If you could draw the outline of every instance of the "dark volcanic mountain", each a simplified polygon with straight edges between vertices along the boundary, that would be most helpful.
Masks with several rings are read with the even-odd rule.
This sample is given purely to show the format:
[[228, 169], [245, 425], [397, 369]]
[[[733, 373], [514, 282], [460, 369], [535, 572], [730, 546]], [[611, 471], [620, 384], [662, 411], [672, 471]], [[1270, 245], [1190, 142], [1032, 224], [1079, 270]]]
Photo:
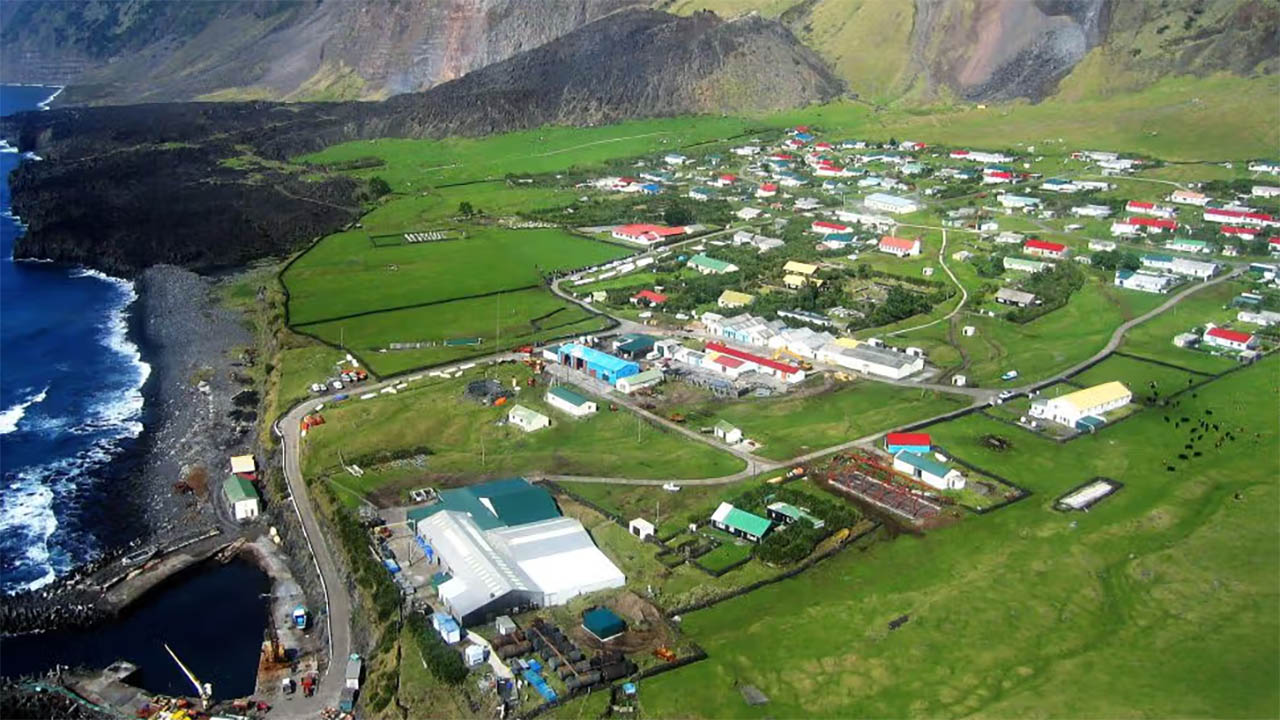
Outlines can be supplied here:
[[400, 95], [387, 101], [316, 104], [234, 103], [181, 103], [60, 109], [17, 116], [0, 123], [0, 133], [23, 150], [34, 150], [49, 161], [23, 164], [13, 177], [14, 211], [30, 225], [17, 247], [18, 255], [74, 262], [126, 274], [161, 261], [201, 269], [240, 264], [252, 258], [282, 253], [355, 220], [370, 197], [366, 185], [341, 177], [309, 182], [278, 162], [296, 154], [355, 139], [481, 134], [557, 124], [593, 124], [630, 118], [711, 112], [725, 107], [771, 109], [830, 99], [842, 90], [840, 82], [780, 24], [755, 17], [726, 22], [708, 12], [682, 18], [646, 9], [615, 13], [552, 42], [423, 93]]

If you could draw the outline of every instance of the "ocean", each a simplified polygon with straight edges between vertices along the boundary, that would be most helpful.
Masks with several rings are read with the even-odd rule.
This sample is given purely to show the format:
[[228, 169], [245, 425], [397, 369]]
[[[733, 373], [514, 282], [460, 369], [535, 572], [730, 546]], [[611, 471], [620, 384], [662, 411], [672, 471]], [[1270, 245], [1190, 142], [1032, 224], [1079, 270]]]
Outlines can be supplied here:
[[[143, 429], [143, 387], [151, 371], [131, 337], [129, 307], [137, 297], [132, 283], [91, 271], [13, 259], [13, 246], [25, 228], [11, 210], [8, 175], [20, 162], [41, 162], [6, 145], [0, 151], [0, 282], [0, 589], [2, 593], [38, 588], [113, 545], [127, 542], [140, 535], [114, 496], [129, 468], [125, 467]], [[43, 108], [59, 87], [0, 85], [0, 115]]]

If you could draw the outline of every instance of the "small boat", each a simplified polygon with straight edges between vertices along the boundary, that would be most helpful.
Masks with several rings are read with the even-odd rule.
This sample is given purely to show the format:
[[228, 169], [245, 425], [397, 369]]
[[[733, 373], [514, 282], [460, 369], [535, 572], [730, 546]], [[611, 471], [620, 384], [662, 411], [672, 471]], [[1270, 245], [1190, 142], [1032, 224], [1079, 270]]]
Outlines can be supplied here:
[[123, 559], [123, 564], [130, 566], [143, 564], [152, 558], [157, 552], [156, 548], [152, 547], [146, 547], [128, 554]]

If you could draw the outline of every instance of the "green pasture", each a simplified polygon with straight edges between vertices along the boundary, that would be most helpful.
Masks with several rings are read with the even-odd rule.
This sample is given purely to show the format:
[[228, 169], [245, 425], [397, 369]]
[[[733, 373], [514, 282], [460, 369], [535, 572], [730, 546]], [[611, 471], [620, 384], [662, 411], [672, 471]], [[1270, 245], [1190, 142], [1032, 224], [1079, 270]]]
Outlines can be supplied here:
[[[1061, 445], [977, 415], [930, 428], [936, 440], [958, 456], [1031, 488], [1037, 494], [1005, 508], [920, 537], [903, 536], [862, 553], [846, 552], [798, 577], [682, 617], [682, 629], [707, 649], [711, 659], [647, 681], [643, 686], [645, 710], [655, 717], [874, 717], [983, 715], [1001, 717], [1275, 717], [1280, 711], [1276, 678], [1280, 655], [1280, 533], [1274, 521], [1277, 492], [1277, 362], [1273, 360], [1223, 379], [1183, 401], [1181, 412], [1198, 417], [1211, 408], [1217, 421], [1245, 429], [1235, 441], [1169, 473], [1161, 461], [1176, 457], [1186, 438], [1154, 413], [1144, 413], [1107, 431]], [[1098, 474], [1122, 480], [1126, 487], [1086, 513], [1062, 514], [1049, 509], [1055, 497]], [[746, 706], [737, 685], [754, 684], [771, 699], [764, 707]], [[979, 441], [987, 432], [1010, 436], [1015, 446], [1004, 453], [985, 449]], [[903, 614], [910, 620], [894, 632], [886, 624]]]
[[[405, 309], [380, 312], [361, 317], [315, 323], [297, 329], [359, 354], [378, 374], [387, 375], [411, 369], [491, 354], [499, 350], [558, 337], [595, 332], [608, 326], [607, 320], [539, 288]], [[435, 342], [435, 346], [418, 349], [380, 351], [396, 342]], [[475, 346], [443, 346], [445, 339], [480, 337], [483, 343]], [[532, 321], [541, 317], [536, 328]]]
[[876, 382], [865, 381], [839, 385], [809, 393], [766, 398], [748, 398], [731, 402], [706, 399], [664, 407], [663, 411], [684, 413], [690, 424], [710, 426], [724, 419], [742, 430], [745, 436], [763, 444], [756, 454], [774, 460], [784, 460], [961, 408], [969, 404], [964, 396], [945, 394], [930, 390], [903, 388]]
[[[459, 480], [535, 473], [660, 478], [717, 477], [741, 470], [744, 463], [728, 454], [646, 423], [627, 411], [610, 412], [605, 402], [600, 412], [578, 420], [548, 406], [543, 399], [545, 387], [527, 388], [524, 384], [531, 372], [523, 365], [510, 363], [470, 372], [457, 379], [421, 378], [399, 393], [327, 406], [323, 412], [326, 424], [310, 432], [303, 443], [303, 470], [308, 477], [332, 474], [341, 485], [362, 494], [379, 493], [393, 501], [413, 484], [424, 484], [425, 478]], [[486, 407], [463, 397], [466, 384], [487, 374], [510, 387], [513, 378], [523, 390], [507, 407]], [[552, 426], [529, 434], [511, 425], [498, 425], [515, 402], [550, 416]], [[398, 462], [377, 463], [378, 453], [404, 452], [427, 448], [425, 467], [415, 471]], [[348, 463], [371, 457], [362, 467], [368, 472], [359, 478], [344, 473], [339, 464], [339, 452]], [[383, 480], [395, 480], [389, 488]]]
[[[328, 237], [290, 266], [283, 278], [290, 295], [289, 305], [290, 321], [296, 326], [350, 315], [380, 311], [538, 285], [542, 273], [608, 261], [627, 254], [622, 248], [597, 242], [554, 229], [509, 230], [480, 226], [464, 226], [465, 239], [374, 247], [365, 231], [349, 231]], [[406, 227], [405, 231], [430, 229]]]
[[1233, 323], [1239, 310], [1229, 307], [1230, 300], [1246, 288], [1238, 281], [1226, 281], [1200, 290], [1186, 298], [1169, 310], [1131, 329], [1119, 349], [1137, 356], [1153, 358], [1201, 372], [1217, 373], [1231, 368], [1237, 363], [1232, 357], [1212, 354], [1198, 349], [1179, 348], [1173, 345], [1174, 335], [1202, 327], [1210, 321], [1220, 325]]
[[1144, 400], [1151, 397], [1166, 397], [1193, 384], [1205, 381], [1209, 377], [1121, 355], [1112, 355], [1093, 367], [1070, 378], [1072, 382], [1087, 387], [1115, 380], [1123, 383], [1134, 393], [1135, 401]]

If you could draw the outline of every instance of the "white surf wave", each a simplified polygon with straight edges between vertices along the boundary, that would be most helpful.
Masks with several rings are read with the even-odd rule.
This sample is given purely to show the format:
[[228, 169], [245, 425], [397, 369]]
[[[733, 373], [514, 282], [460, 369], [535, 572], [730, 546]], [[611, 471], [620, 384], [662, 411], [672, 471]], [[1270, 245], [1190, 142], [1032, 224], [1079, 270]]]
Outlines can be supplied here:
[[0, 435], [8, 434], [17, 430], [19, 423], [23, 418], [28, 408], [45, 400], [50, 387], [46, 386], [43, 390], [29, 395], [25, 398], [12, 406], [0, 412]]
[[7, 153], [17, 153], [18, 149], [9, 144], [6, 140], [0, 139], [0, 152]]
[[140, 420], [144, 404], [142, 389], [151, 373], [151, 365], [143, 360], [138, 346], [128, 338], [128, 310], [138, 298], [134, 282], [111, 276], [96, 270], [81, 268], [73, 272], [73, 277], [89, 277], [110, 283], [116, 286], [121, 294], [120, 300], [103, 325], [103, 333], [100, 339], [103, 345], [128, 362], [134, 370], [133, 376], [124, 391], [117, 388], [106, 394], [107, 398], [96, 403], [91, 407], [86, 421], [77, 428], [77, 432], [95, 432], [110, 428], [119, 428], [123, 437], [136, 437], [144, 430]]

